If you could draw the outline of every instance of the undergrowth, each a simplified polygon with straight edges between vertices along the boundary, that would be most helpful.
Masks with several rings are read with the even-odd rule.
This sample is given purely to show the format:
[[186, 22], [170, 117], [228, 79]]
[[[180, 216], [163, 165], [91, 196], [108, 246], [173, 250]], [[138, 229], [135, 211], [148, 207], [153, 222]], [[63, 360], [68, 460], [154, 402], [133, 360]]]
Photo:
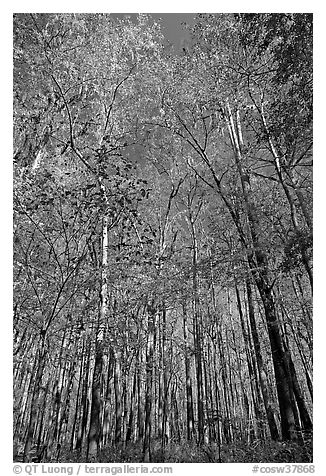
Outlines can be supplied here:
[[[312, 440], [310, 439], [304, 443], [288, 442], [263, 441], [257, 440], [252, 443], [238, 441], [231, 444], [227, 444], [221, 445], [220, 452], [217, 444], [213, 443], [209, 445], [198, 446], [195, 442], [181, 441], [180, 443], [172, 442], [162, 449], [160, 441], [156, 440], [152, 442], [152, 463], [159, 463], [264, 463], [307, 463], [312, 462]], [[105, 463], [139, 463], [143, 462], [142, 447], [141, 443], [129, 443], [126, 445], [118, 445], [103, 448], [99, 455], [98, 462]], [[60, 456], [60, 462], [86, 462], [85, 455], [81, 455], [75, 452], [62, 452]]]

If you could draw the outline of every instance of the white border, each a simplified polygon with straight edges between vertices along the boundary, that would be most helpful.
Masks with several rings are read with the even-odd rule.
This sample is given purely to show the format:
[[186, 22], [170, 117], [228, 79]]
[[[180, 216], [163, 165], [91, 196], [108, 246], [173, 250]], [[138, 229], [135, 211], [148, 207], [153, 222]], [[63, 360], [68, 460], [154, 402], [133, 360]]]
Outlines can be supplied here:
[[[220, 3], [211, 1], [191, 2], [173, 2], [155, 3], [149, 0], [140, 2], [122, 1], [111, 3], [109, 1], [75, 2], [59, 0], [55, 2], [29, 1], [14, 1], [9, 5], [1, 5], [1, 26], [0, 30], [1, 60], [1, 145], [0, 162], [1, 166], [0, 203], [1, 222], [0, 271], [1, 311], [0, 317], [1, 327], [0, 357], [1, 367], [1, 399], [0, 462], [6, 463], [0, 470], [1, 474], [12, 474], [12, 327], [12, 178], [12, 13], [17, 12], [101, 12], [124, 13], [140, 12], [153, 13], [195, 13], [200, 5], [200, 12], [314, 12], [314, 143], [316, 162], [314, 169], [314, 251], [315, 258], [314, 343], [315, 368], [314, 389], [315, 396], [314, 409], [314, 463], [316, 467], [316, 475], [326, 474], [324, 451], [326, 426], [325, 417], [325, 364], [326, 325], [325, 305], [326, 279], [326, 264], [325, 257], [326, 229], [324, 225], [326, 217], [325, 204], [326, 157], [324, 139], [326, 131], [325, 110], [325, 89], [326, 85], [325, 68], [325, 40], [326, 20], [321, 2], [313, 1], [273, 1], [273, 3], [229, 1]], [[174, 474], [204, 471], [208, 474], [251, 474], [252, 465], [236, 464], [219, 465], [201, 464], [173, 465]]]

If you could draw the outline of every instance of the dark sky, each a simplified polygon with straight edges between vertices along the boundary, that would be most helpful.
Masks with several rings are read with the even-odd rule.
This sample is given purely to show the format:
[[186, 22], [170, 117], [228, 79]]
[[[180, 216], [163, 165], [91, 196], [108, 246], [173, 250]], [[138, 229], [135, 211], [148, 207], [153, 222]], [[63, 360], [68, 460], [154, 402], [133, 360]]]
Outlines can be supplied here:
[[[188, 33], [184, 30], [181, 24], [185, 22], [189, 24], [194, 24], [194, 19], [195, 13], [152, 13], [151, 16], [157, 21], [161, 20], [162, 27], [162, 31], [168, 41], [172, 43], [178, 51], [182, 47], [183, 41], [188, 39], [189, 37]], [[111, 15], [114, 17], [123, 18], [126, 14], [132, 18], [136, 18], [137, 14], [133, 13], [115, 13]]]

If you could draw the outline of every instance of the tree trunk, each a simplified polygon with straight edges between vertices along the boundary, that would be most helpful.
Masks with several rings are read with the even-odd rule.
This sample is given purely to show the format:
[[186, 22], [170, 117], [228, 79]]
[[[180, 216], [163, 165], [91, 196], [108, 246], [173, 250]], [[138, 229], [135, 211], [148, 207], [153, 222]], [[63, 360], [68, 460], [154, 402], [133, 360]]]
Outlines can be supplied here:
[[[259, 384], [257, 381], [257, 375], [254, 369], [252, 358], [250, 351], [251, 347], [245, 324], [245, 320], [243, 311], [241, 301], [240, 293], [237, 285], [235, 283], [235, 288], [238, 307], [243, 338], [244, 340], [247, 363], [248, 371], [250, 382], [251, 393], [253, 402], [254, 411], [258, 429], [258, 437], [263, 437], [262, 418], [262, 413], [260, 409], [260, 405], [261, 399], [259, 388]], [[274, 426], [275, 422], [273, 418]]]
[[126, 434], [126, 442], [127, 442], [131, 441], [133, 433], [134, 415], [134, 409], [136, 392], [137, 384], [137, 377], [136, 368], [134, 371], [133, 382], [133, 386], [131, 391], [130, 404], [130, 410], [129, 417]]
[[151, 427], [152, 399], [153, 354], [154, 350], [154, 325], [156, 309], [153, 302], [147, 305], [148, 317], [147, 342], [146, 357], [146, 380], [145, 403], [145, 430], [144, 434], [143, 455], [143, 462], [151, 462], [152, 458], [151, 449]]
[[194, 418], [193, 403], [192, 386], [192, 382], [190, 370], [190, 361], [188, 353], [188, 337], [187, 316], [187, 312], [185, 302], [183, 305], [183, 328], [184, 338], [185, 366], [186, 388], [187, 410], [187, 439], [192, 441], [194, 430]]
[[45, 339], [46, 333], [42, 331], [37, 355], [36, 356], [36, 367], [35, 378], [31, 402], [30, 415], [27, 428], [27, 436], [24, 448], [24, 453], [23, 458], [24, 462], [30, 462], [31, 460], [30, 453], [33, 441], [35, 427], [37, 415], [37, 403], [39, 395], [45, 363]]
[[96, 460], [100, 446], [100, 441], [102, 436], [101, 419], [101, 411], [102, 407], [101, 402], [102, 382], [103, 360], [103, 353], [106, 324], [108, 290], [107, 279], [108, 253], [108, 218], [104, 215], [102, 226], [102, 278], [100, 306], [99, 319], [95, 347], [95, 362], [92, 386], [92, 398], [90, 424], [88, 437], [87, 458], [91, 461]]
[[121, 379], [121, 361], [120, 352], [112, 352], [114, 363], [114, 381], [115, 403], [115, 435], [114, 439], [115, 443], [120, 443], [122, 436], [122, 408], [121, 389], [120, 385]]
[[242, 137], [239, 111], [236, 112], [237, 121], [236, 125], [229, 105], [227, 103], [227, 119], [231, 142], [234, 152], [235, 163], [237, 168], [240, 180], [244, 206], [249, 226], [249, 234], [247, 240], [247, 253], [249, 266], [263, 303], [271, 349], [279, 404], [281, 419], [282, 435], [283, 439], [288, 439], [292, 440], [297, 438], [296, 427], [296, 410], [294, 406], [293, 390], [291, 384], [291, 378], [288, 372], [286, 361], [284, 346], [277, 317], [274, 299], [272, 291], [272, 287], [268, 278], [268, 259], [259, 241], [259, 225], [257, 222], [257, 215], [254, 204], [251, 198], [250, 178], [244, 173], [242, 163], [242, 150], [243, 145], [239, 137]]
[[250, 282], [248, 278], [246, 282], [246, 287], [248, 307], [248, 314], [251, 332], [259, 377], [260, 387], [262, 394], [265, 409], [269, 428], [271, 436], [273, 440], [278, 440], [280, 437], [275, 418], [275, 416], [270, 400], [267, 378], [266, 370], [263, 359], [261, 349], [256, 323], [254, 307], [252, 294], [252, 290]]
[[192, 240], [192, 281], [193, 303], [193, 328], [195, 355], [195, 362], [197, 385], [197, 405], [198, 427], [198, 444], [201, 445], [204, 441], [204, 413], [203, 390], [202, 359], [202, 341], [200, 319], [198, 284], [197, 261], [198, 263], [198, 247], [197, 236], [195, 226], [195, 222], [198, 215], [194, 216], [190, 206], [190, 199], [188, 205], [188, 223], [189, 223]]

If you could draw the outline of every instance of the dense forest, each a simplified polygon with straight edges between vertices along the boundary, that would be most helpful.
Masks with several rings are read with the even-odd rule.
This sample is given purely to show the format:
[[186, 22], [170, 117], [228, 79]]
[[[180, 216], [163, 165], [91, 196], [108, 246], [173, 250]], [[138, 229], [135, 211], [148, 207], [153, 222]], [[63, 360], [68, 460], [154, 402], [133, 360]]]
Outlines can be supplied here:
[[178, 52], [165, 38], [161, 23], [148, 14], [119, 18], [106, 14], [14, 14], [14, 236], [14, 397], [13, 424], [15, 461], [190, 462], [237, 462], [272, 461], [308, 462], [312, 460], [312, 54], [312, 14], [194, 14], [194, 25], [185, 25], [189, 38]]

